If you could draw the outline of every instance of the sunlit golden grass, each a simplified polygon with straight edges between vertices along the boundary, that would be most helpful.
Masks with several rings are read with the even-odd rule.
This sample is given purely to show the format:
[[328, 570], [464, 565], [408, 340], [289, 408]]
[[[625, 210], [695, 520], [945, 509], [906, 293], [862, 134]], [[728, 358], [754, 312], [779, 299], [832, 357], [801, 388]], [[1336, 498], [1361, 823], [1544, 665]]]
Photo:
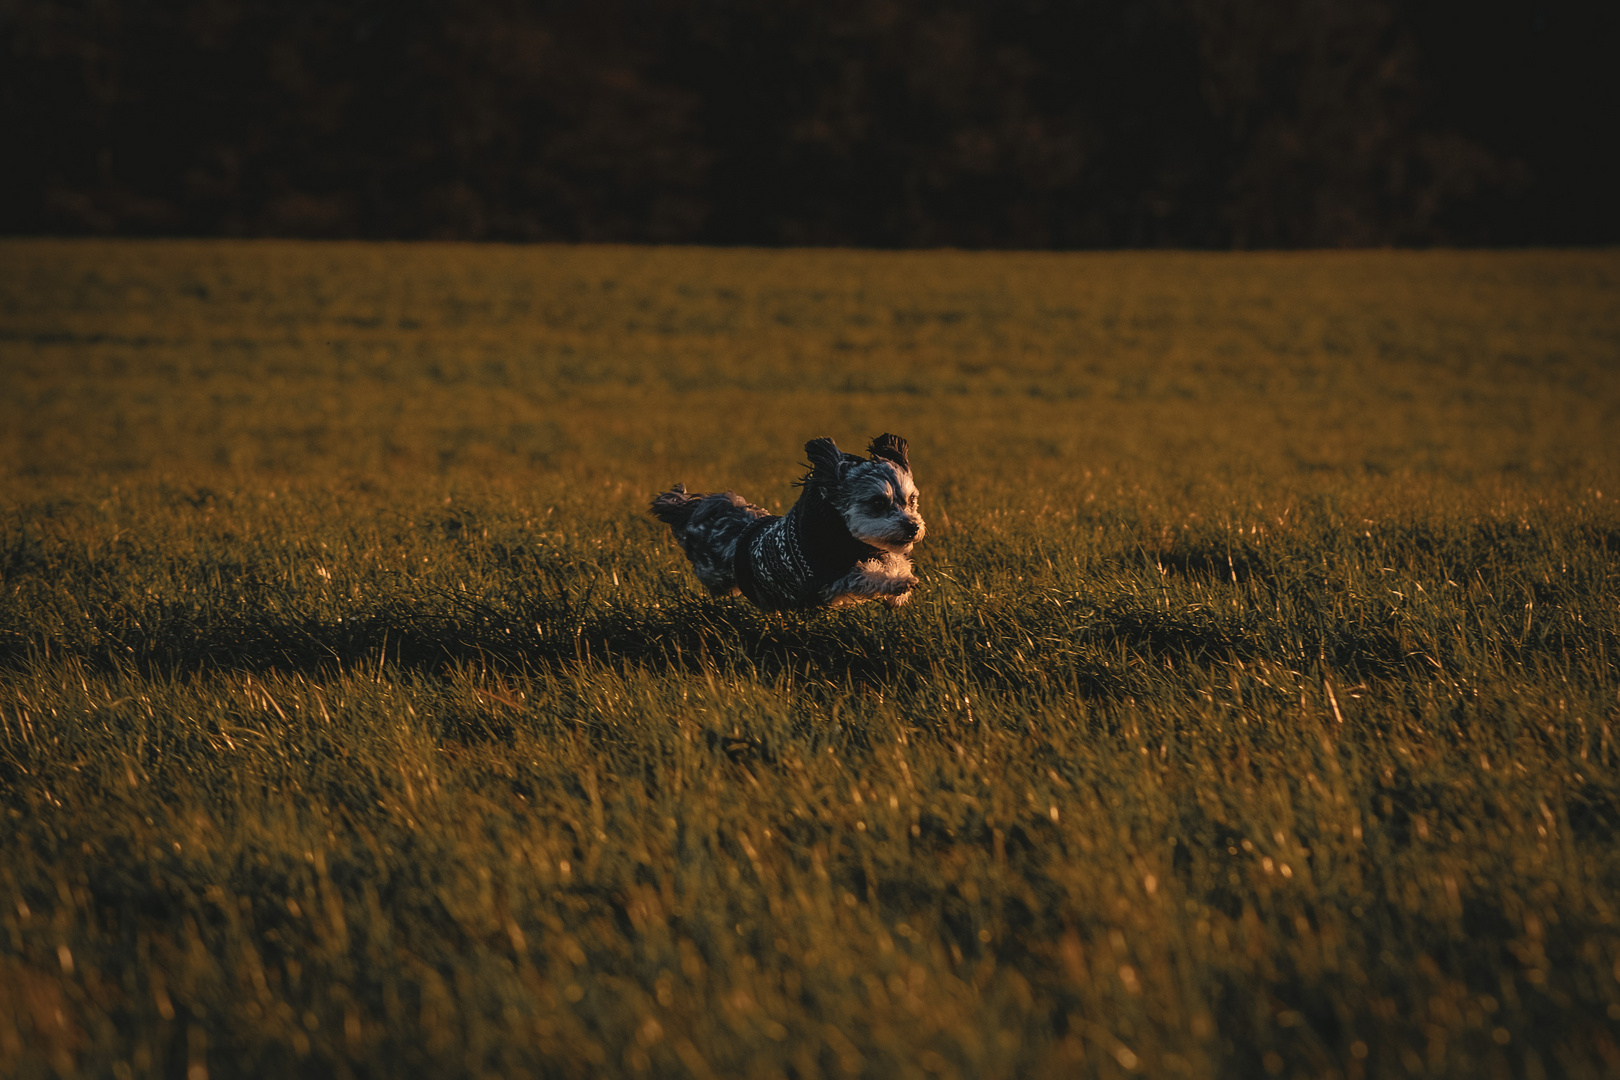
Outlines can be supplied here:
[[[1611, 252], [1065, 256], [335, 245], [0, 242], [0, 1075], [227, 1076], [1610, 1076], [1620, 1069], [1620, 786], [1616, 774], [1620, 644], [1620, 257]], [[787, 504], [805, 438], [830, 433], [852, 449], [883, 429], [908, 436], [931, 527], [910, 607], [784, 616], [705, 596], [644, 505], [670, 481]]]

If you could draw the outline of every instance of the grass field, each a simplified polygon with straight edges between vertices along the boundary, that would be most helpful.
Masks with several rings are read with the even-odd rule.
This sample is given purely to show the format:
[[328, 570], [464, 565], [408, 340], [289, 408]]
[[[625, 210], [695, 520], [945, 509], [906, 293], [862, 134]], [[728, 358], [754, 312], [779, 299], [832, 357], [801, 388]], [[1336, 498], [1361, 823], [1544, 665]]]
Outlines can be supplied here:
[[[1620, 437], [1620, 252], [1001, 255], [410, 246], [2, 241], [0, 271], [0, 1075], [119, 1076], [1185, 1077], [1620, 1076]], [[829, 433], [851, 450], [885, 429], [908, 436], [930, 526], [911, 606], [781, 616], [705, 596], [645, 503], [673, 480], [785, 506], [806, 438]]]

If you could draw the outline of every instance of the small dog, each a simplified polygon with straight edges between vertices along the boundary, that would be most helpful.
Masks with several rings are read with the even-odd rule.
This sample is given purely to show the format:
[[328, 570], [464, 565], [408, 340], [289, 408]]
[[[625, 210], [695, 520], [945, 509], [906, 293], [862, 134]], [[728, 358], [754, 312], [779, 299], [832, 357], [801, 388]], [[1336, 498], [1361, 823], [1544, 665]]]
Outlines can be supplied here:
[[804, 444], [812, 470], [796, 483], [803, 491], [787, 515], [775, 516], [729, 491], [707, 495], [689, 494], [681, 484], [655, 498], [650, 511], [670, 526], [704, 586], [714, 595], [742, 594], [763, 610], [799, 609], [838, 605], [876, 598], [893, 609], [905, 603], [917, 581], [907, 555], [927, 530], [918, 508], [919, 495], [909, 466], [906, 440], [890, 433], [871, 440], [868, 460], [840, 452], [832, 438], [818, 438]]

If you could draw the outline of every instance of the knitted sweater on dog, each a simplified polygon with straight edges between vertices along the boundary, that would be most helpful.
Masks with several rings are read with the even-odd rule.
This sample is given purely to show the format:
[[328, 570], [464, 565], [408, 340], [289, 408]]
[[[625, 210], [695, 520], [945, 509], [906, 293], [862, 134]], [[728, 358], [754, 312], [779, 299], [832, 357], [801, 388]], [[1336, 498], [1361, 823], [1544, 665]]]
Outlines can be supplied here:
[[744, 595], [762, 609], [770, 610], [819, 606], [825, 588], [844, 577], [857, 563], [878, 557], [882, 552], [852, 536], [840, 515], [821, 490], [807, 486], [787, 515], [761, 517], [751, 524], [739, 538], [734, 559], [734, 579]]

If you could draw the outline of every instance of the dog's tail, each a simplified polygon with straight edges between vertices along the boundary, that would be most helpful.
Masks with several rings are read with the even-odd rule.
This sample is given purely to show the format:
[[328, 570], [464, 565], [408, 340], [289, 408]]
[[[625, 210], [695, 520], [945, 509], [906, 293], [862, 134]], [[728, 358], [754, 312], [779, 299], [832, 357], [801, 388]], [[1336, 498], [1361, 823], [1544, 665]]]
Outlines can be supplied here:
[[678, 533], [684, 530], [702, 496], [688, 493], [684, 485], [678, 483], [670, 490], [660, 494], [651, 502], [650, 511], [662, 521], [674, 528]]

